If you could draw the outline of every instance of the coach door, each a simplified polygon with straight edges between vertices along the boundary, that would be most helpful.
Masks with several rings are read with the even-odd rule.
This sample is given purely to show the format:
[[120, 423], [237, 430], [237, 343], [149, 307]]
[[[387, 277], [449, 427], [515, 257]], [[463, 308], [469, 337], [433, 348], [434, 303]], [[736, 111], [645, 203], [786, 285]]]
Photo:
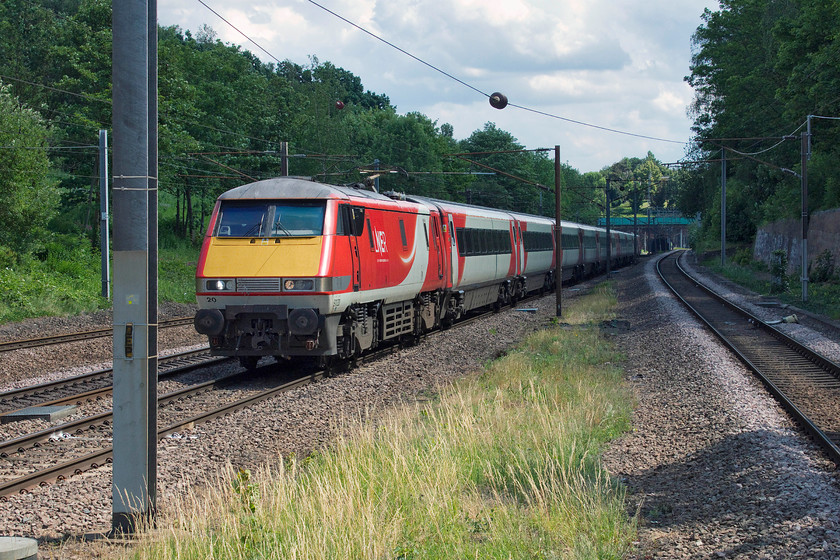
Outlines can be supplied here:
[[438, 279], [442, 279], [444, 275], [445, 258], [443, 252], [443, 239], [441, 234], [440, 219], [439, 213], [434, 210], [431, 214], [433, 246], [436, 256], [438, 275]]
[[365, 212], [363, 207], [356, 207], [347, 205], [343, 205], [339, 208], [346, 209], [342, 213], [344, 216], [344, 227], [348, 228], [347, 234], [350, 246], [350, 254], [352, 265], [352, 276], [351, 280], [354, 292], [361, 290], [361, 273], [359, 249], [359, 238], [362, 234], [365, 221]]
[[514, 240], [514, 255], [516, 263], [514, 274], [519, 275], [524, 273], [525, 261], [525, 248], [522, 239], [521, 225], [519, 221], [514, 219], [511, 223], [512, 225]]

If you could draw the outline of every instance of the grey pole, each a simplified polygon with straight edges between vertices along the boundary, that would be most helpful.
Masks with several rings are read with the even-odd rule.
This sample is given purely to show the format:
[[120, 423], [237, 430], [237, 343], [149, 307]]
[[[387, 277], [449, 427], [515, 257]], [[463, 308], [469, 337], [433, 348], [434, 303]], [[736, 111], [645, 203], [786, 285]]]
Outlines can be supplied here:
[[289, 176], [289, 163], [288, 142], [282, 140], [281, 145], [281, 176]]
[[555, 145], [555, 249], [555, 265], [556, 285], [555, 289], [556, 301], [556, 317], [562, 317], [562, 259], [563, 255], [562, 240], [561, 207], [561, 176], [560, 149], [559, 145]]
[[157, 383], [158, 361], [158, 51], [157, 0], [147, 0], [148, 18], [147, 22], [148, 44], [148, 148], [149, 152], [148, 171], [149, 180], [148, 201], [149, 218], [147, 223], [148, 241], [148, 324], [147, 383], [148, 391], [147, 404], [148, 408], [147, 425], [150, 436], [147, 440], [148, 444], [147, 487], [148, 492], [149, 516], [154, 517], [156, 508], [157, 450]]
[[611, 219], [611, 204], [610, 181], [609, 176], [606, 180], [606, 256], [607, 254], [606, 263], [606, 270], [607, 278], [609, 278], [611, 271], [611, 227], [610, 223]]
[[639, 254], [638, 248], [637, 233], [638, 202], [637, 199], [638, 190], [634, 187], [633, 194], [634, 199], [633, 206], [634, 215], [633, 230], [633, 244], [634, 246], [633, 257], [634, 263], [637, 258]]
[[721, 264], [722, 266], [726, 264], [726, 185], [726, 155], [725, 148], [722, 148], [721, 163]]
[[156, 0], [125, 0], [113, 3], [113, 198], [114, 228], [113, 355], [114, 377], [113, 406], [114, 459], [112, 493], [112, 526], [115, 532], [132, 533], [153, 514], [156, 494], [156, 456], [157, 248], [156, 133], [150, 123], [156, 122], [156, 72], [150, 71], [156, 63]]
[[809, 132], [802, 132], [801, 139], [801, 218], [802, 240], [802, 257], [801, 266], [802, 270], [801, 279], [801, 297], [803, 302], [808, 301], [808, 285], [809, 281], [808, 272], [808, 233], [809, 223], [808, 200], [807, 163], [808, 158], [809, 144]]
[[102, 297], [110, 300], [110, 266], [109, 249], [110, 245], [109, 238], [109, 217], [108, 210], [109, 206], [108, 193], [108, 157], [107, 134], [107, 130], [99, 130], [99, 150], [100, 154], [99, 161], [100, 167], [99, 171], [100, 179], [100, 236], [101, 270]]

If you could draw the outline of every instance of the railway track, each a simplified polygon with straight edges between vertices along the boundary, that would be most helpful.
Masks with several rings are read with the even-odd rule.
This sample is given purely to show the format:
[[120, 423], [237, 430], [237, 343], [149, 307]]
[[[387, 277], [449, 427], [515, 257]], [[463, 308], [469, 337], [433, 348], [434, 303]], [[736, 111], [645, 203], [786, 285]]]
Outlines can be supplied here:
[[840, 466], [840, 366], [828, 359], [812, 351], [772, 326], [739, 307], [725, 300], [689, 276], [678, 263], [682, 252], [675, 252], [657, 262], [657, 270], [661, 278], [683, 303], [707, 325], [764, 384], [771, 393], [791, 415], [817, 442], [834, 462]]
[[[112, 328], [106, 328], [65, 334], [46, 337], [0, 342], [0, 353], [15, 350], [78, 341], [82, 341], [97, 338], [112, 336]], [[166, 328], [183, 326], [193, 324], [193, 317], [184, 317], [165, 321], [159, 322], [159, 328]]]
[[[101, 398], [112, 391], [113, 369], [103, 369], [73, 377], [8, 391], [0, 393], [0, 416], [7, 415], [34, 406], [58, 406]], [[225, 359], [211, 356], [206, 348], [182, 352], [168, 356], [159, 358], [158, 374], [161, 379], [184, 372], [191, 368], [201, 367]]]
[[[112, 411], [108, 411], [0, 443], [0, 498], [44, 484], [52, 483], [110, 462], [112, 458]], [[239, 372], [232, 375], [174, 391], [158, 398], [158, 424], [166, 426], [158, 431], [158, 439], [214, 418], [229, 414], [284, 391], [314, 381], [319, 375], [308, 375], [284, 382], [276, 381], [269, 387], [250, 387], [253, 373]]]
[[[30, 489], [36, 486], [50, 484], [108, 463], [112, 460], [111, 429], [112, 412], [108, 411], [32, 434], [28, 434], [0, 444], [0, 498]], [[275, 363], [268, 363], [251, 372], [242, 372], [228, 377], [179, 390], [159, 397], [158, 425], [165, 426], [158, 431], [158, 439], [248, 407], [279, 394], [320, 380], [343, 371], [342, 364], [333, 364], [329, 370], [301, 367], [295, 372], [287, 372], [285, 376], [278, 375]], [[363, 361], [375, 360], [398, 351], [404, 344], [394, 343], [362, 357]], [[493, 312], [475, 314], [457, 323], [453, 328], [465, 326]], [[443, 331], [437, 330], [426, 336], [434, 336]], [[518, 303], [522, 305], [533, 298], [528, 298]]]

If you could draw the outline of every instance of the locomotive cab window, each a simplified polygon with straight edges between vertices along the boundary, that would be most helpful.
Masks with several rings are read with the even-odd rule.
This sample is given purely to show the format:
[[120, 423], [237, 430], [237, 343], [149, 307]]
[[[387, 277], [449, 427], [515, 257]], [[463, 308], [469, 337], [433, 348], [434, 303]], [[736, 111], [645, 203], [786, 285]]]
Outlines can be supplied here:
[[309, 237], [322, 235], [325, 211], [325, 204], [321, 202], [310, 202], [291, 203], [276, 201], [223, 201], [219, 213], [218, 225], [214, 234], [218, 237]]
[[364, 228], [364, 219], [365, 211], [364, 207], [358, 207], [346, 205], [341, 205], [339, 208], [339, 216], [337, 221], [336, 230], [336, 235], [352, 235], [356, 237], [361, 236]]

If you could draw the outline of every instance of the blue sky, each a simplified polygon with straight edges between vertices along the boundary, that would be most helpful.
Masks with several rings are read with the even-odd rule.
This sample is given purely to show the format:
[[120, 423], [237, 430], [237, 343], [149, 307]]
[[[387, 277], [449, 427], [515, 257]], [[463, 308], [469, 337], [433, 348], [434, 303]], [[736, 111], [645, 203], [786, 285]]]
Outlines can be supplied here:
[[[358, 75], [367, 90], [387, 94], [400, 113], [419, 111], [440, 124], [452, 123], [456, 139], [464, 139], [490, 121], [513, 135], [527, 148], [560, 146], [562, 160], [583, 172], [596, 171], [626, 156], [642, 157], [650, 150], [664, 163], [682, 158], [692, 122], [686, 111], [694, 94], [683, 79], [689, 72], [692, 34], [701, 23], [704, 9], [718, 10], [718, 0], [315, 0], [323, 6], [464, 82], [468, 87], [401, 53], [306, 0], [203, 0], [207, 5], [277, 58], [306, 66], [313, 55]], [[267, 62], [272, 59], [197, 0], [158, 0], [159, 25], [177, 25], [194, 33], [206, 23], [222, 41], [241, 45]], [[534, 111], [512, 107], [493, 109], [485, 96], [471, 88], [489, 94], [500, 90], [512, 103]], [[596, 126], [669, 141], [654, 140], [610, 132]]]

